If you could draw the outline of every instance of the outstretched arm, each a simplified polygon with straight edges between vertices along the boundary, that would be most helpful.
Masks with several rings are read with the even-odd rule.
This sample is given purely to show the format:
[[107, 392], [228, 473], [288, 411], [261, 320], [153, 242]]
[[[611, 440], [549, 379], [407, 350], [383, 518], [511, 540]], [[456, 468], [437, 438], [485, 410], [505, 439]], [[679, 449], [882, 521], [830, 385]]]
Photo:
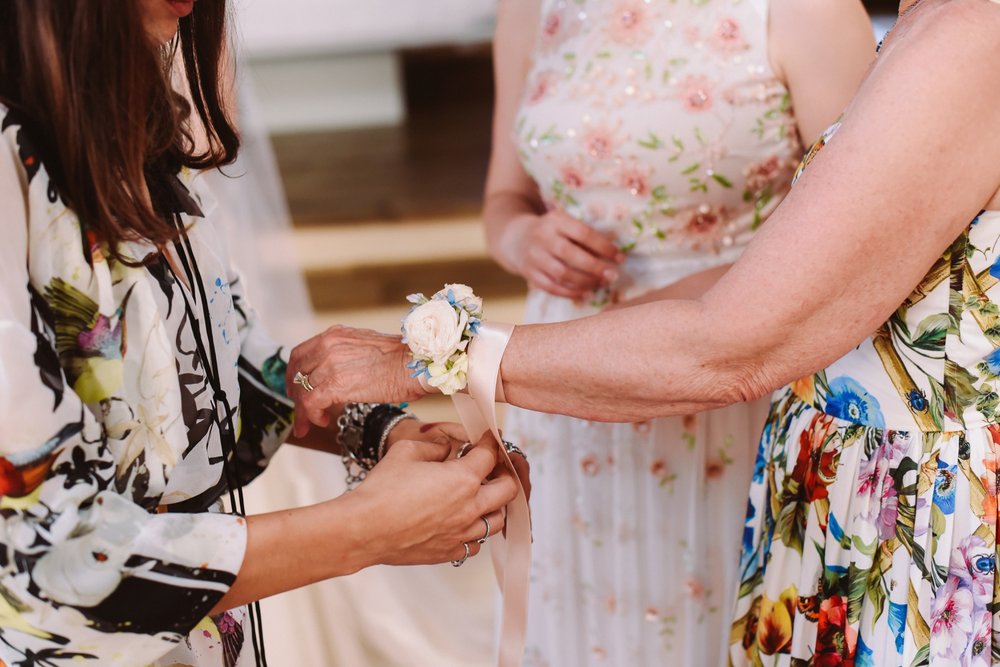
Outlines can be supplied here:
[[878, 328], [900, 304], [946, 247], [994, 196], [1000, 177], [1000, 73], [994, 64], [1000, 55], [998, 7], [979, 0], [955, 0], [924, 5], [903, 24], [844, 116], [842, 128], [817, 158], [732, 270], [700, 300], [652, 303], [573, 322], [517, 328], [504, 359], [503, 374], [508, 401], [532, 409], [606, 420], [631, 420], [708, 408], [758, 396], [837, 359]]
[[[1000, 70], [994, 66], [1000, 56], [1000, 7], [985, 0], [927, 0], [899, 26], [844, 116], [843, 125], [728, 274], [702, 298], [640, 305], [570, 322], [517, 327], [501, 366], [506, 397], [510, 403], [531, 409], [606, 421], [633, 421], [715, 407], [755, 397], [830, 364], [875, 331], [904, 300], [936, 260], [982, 208], [1000, 208]], [[296, 349], [291, 362], [317, 377], [315, 393], [294, 395], [303, 418], [312, 418], [327, 405], [348, 396], [373, 400], [416, 398], [424, 392], [402, 369], [407, 355], [398, 338], [336, 328]]]

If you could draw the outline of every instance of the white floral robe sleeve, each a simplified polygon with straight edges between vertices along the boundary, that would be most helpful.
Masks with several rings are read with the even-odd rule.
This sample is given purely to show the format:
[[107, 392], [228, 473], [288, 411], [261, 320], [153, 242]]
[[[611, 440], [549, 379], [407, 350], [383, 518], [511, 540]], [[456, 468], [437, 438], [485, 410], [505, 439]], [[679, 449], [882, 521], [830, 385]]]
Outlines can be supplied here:
[[[212, 511], [226, 489], [217, 405], [196, 347], [191, 312], [183, 302], [192, 296], [161, 261], [132, 268], [110, 260], [61, 199], [19, 125], [0, 107], [0, 520], [0, 664], [145, 666], [181, 648], [195, 665], [242, 666], [250, 636], [233, 622], [239, 613], [206, 620], [206, 615], [232, 584], [245, 556], [246, 532], [244, 519]], [[193, 249], [210, 292], [211, 334], [219, 351], [219, 375], [222, 388], [236, 405], [233, 417], [240, 435], [236, 450], [241, 483], [253, 478], [286, 435], [292, 414], [283, 386], [284, 360], [258, 329], [220, 246], [206, 225], [192, 230]], [[193, 650], [190, 632], [197, 626], [201, 649]], [[204, 637], [212, 638], [219, 650], [206, 650]]]

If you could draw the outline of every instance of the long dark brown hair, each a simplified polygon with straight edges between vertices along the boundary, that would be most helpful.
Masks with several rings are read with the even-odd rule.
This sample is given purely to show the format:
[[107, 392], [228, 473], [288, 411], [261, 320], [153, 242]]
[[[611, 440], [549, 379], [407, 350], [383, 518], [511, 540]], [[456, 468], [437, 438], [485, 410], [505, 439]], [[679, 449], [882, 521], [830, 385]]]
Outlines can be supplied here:
[[[175, 173], [183, 166], [200, 169], [220, 166], [234, 161], [240, 142], [226, 110], [222, 71], [226, 54], [227, 0], [198, 0], [191, 15], [180, 20], [178, 35], [170, 45], [157, 44], [144, 28], [141, 0], [0, 0], [0, 98], [26, 130], [62, 198], [115, 257], [120, 241], [142, 239], [161, 245], [175, 238], [176, 230], [143, 195], [148, 177]], [[180, 95], [171, 85], [172, 73], [186, 82], [186, 95]], [[201, 125], [205, 140], [196, 145], [192, 124]], [[171, 67], [177, 57], [184, 67]]]

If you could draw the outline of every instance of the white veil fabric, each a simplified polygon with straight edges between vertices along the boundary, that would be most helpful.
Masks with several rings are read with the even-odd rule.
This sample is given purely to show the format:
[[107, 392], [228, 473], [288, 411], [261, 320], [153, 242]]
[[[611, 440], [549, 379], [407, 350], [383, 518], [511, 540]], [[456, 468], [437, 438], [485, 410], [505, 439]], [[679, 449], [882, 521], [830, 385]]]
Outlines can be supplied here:
[[[494, 584], [487, 557], [472, 560], [460, 570], [447, 566], [408, 568], [375, 567], [349, 577], [328, 581], [262, 601], [268, 662], [275, 667], [454, 667], [492, 664], [495, 625]], [[243, 146], [239, 160], [222, 173], [212, 172], [203, 175], [218, 203], [219, 219], [243, 277], [251, 301], [275, 338], [289, 346], [317, 332], [308, 295], [295, 255], [289, 212], [266, 129], [257, 115], [252, 84], [244, 73], [238, 84], [239, 115]], [[247, 510], [256, 513], [313, 504], [345, 492], [343, 466], [337, 457], [286, 445], [278, 452], [266, 473], [247, 489]]]

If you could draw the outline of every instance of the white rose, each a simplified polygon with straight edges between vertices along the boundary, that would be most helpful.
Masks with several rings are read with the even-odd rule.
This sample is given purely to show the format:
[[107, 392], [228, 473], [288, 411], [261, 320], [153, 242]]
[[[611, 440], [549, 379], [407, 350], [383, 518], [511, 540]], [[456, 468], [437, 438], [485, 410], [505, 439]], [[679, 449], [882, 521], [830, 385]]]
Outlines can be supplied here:
[[452, 357], [450, 369], [447, 361], [440, 363], [435, 362], [427, 367], [430, 377], [428, 384], [439, 389], [445, 395], [452, 395], [467, 386], [468, 378], [469, 359], [467, 354], [463, 353]]
[[431, 300], [413, 309], [404, 321], [403, 330], [409, 348], [417, 358], [428, 359], [438, 362], [447, 360], [462, 344], [462, 336], [468, 321], [468, 313], [463, 311], [461, 317], [447, 301]]
[[434, 295], [447, 300], [449, 291], [456, 304], [460, 305], [473, 314], [480, 314], [482, 310], [483, 302], [481, 298], [475, 295], [471, 287], [463, 284], [446, 284], [442, 290]]

